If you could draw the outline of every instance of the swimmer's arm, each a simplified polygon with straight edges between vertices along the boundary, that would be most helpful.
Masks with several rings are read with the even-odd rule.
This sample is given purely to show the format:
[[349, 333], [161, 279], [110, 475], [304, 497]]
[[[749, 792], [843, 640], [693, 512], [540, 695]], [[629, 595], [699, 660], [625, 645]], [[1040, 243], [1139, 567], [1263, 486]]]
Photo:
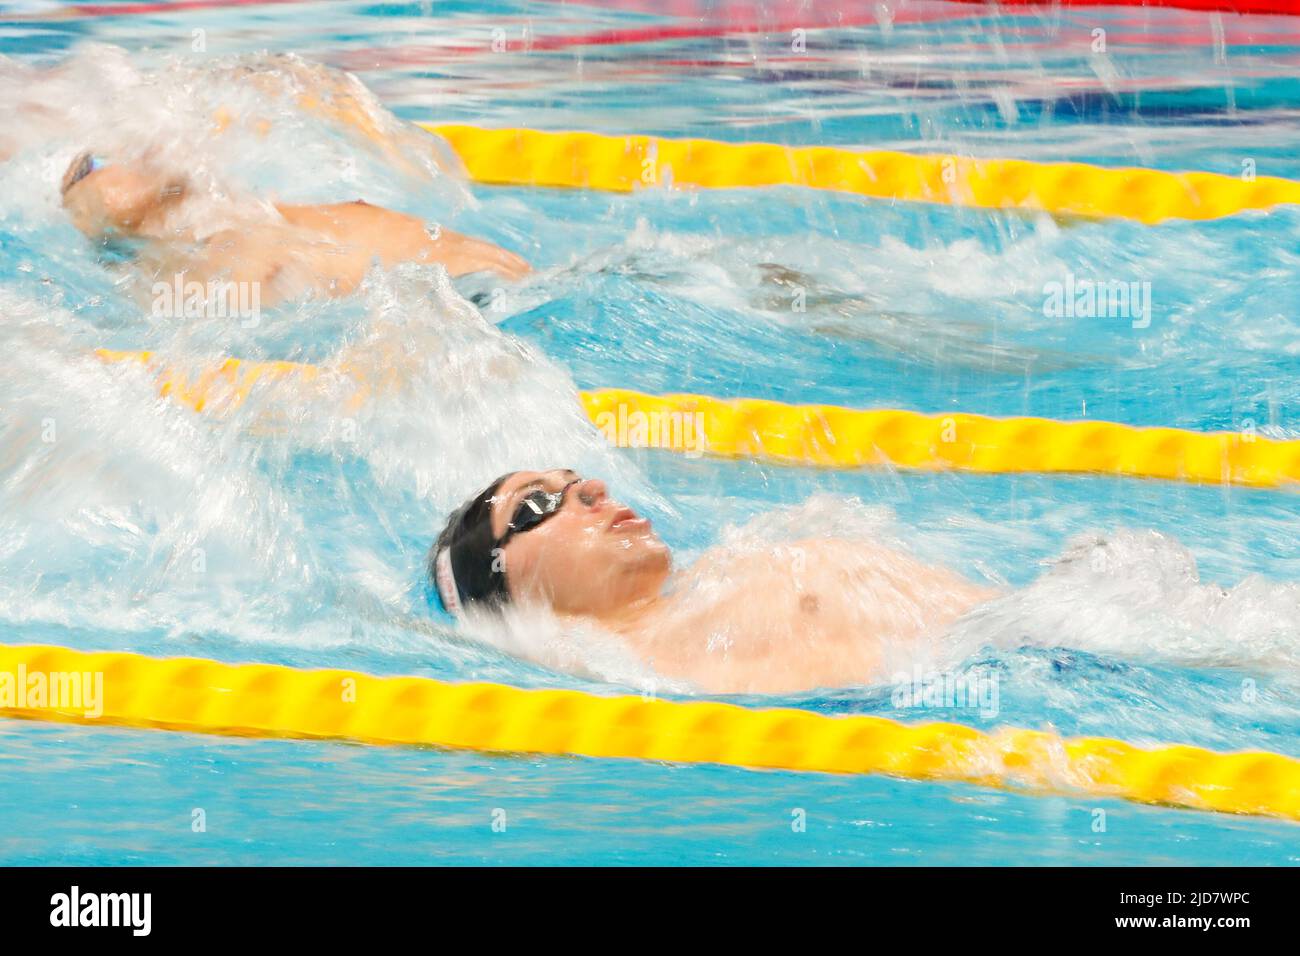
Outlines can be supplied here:
[[359, 201], [351, 203], [305, 206], [277, 204], [278, 211], [290, 223], [332, 235], [337, 241], [355, 246], [369, 246], [387, 266], [410, 261], [435, 262], [443, 265], [453, 277], [489, 270], [511, 281], [518, 280], [531, 271], [528, 263], [520, 257], [489, 242], [464, 235], [443, 227], [431, 227], [419, 218]]
[[437, 262], [444, 265], [453, 277], [477, 272], [491, 271], [510, 281], [520, 280], [531, 271], [529, 264], [516, 254], [488, 242], [461, 234], [443, 227], [436, 229], [422, 228], [422, 240], [420, 244], [420, 259]]

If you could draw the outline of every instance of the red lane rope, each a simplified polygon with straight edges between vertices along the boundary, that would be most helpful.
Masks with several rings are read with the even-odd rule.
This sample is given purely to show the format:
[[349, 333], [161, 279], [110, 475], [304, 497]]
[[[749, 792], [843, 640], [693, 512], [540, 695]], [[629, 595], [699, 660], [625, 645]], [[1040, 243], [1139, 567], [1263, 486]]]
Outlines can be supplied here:
[[[732, 35], [789, 33], [797, 28], [826, 29], [872, 25], [880, 21], [875, 12], [847, 14], [830, 22], [824, 15], [812, 19], [792, 16], [786, 19], [759, 21], [722, 20], [698, 25], [660, 25], [635, 28], [617, 28], [585, 33], [539, 35], [527, 39], [509, 38], [506, 49], [513, 52], [540, 52], [582, 47], [647, 44], [674, 40], [716, 38]], [[377, 66], [437, 64], [447, 57], [480, 54], [488, 52], [488, 44], [486, 40], [474, 44], [410, 45], [396, 48], [382, 47], [348, 50], [329, 61], [346, 69], [360, 71]], [[922, 9], [901, 8], [892, 12], [891, 23], [903, 24], [965, 19], [981, 16], [979, 12], [965, 7], [957, 8], [938, 3], [929, 3]]]
[[1242, 15], [1300, 15], [1300, 0], [995, 0], [946, 0], [950, 2], [1005, 7], [1059, 6], [1072, 8], [1089, 7], [1146, 7], [1173, 8], [1205, 12], [1227, 12]]
[[[757, 14], [748, 0], [599, 0], [599, 6], [603, 8], [697, 20], [748, 19], [765, 16], [779, 18], [801, 16], [807, 21], [804, 26], [834, 26], [853, 9], [850, 0], [813, 6], [806, 0], [768, 0]], [[1158, 7], [1213, 12], [1233, 12], [1243, 14], [1267, 14], [1300, 15], [1300, 0], [944, 0], [949, 2], [973, 5], [1014, 7], [1059, 5], [1065, 7]], [[547, 0], [562, 6], [587, 6], [590, 0]], [[907, 0], [902, 0], [901, 8], [906, 9]]]

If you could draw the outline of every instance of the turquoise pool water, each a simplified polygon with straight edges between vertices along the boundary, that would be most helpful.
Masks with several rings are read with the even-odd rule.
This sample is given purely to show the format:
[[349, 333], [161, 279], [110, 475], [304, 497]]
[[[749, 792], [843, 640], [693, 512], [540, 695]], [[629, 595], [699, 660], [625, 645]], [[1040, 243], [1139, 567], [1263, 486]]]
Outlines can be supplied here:
[[[741, 702], [966, 723], [1300, 754], [1300, 559], [1294, 494], [1099, 478], [831, 472], [608, 449], [573, 408], [576, 388], [613, 386], [876, 407], [1097, 419], [1300, 438], [1300, 212], [1293, 207], [1206, 223], [1074, 223], [786, 189], [612, 194], [475, 186], [397, 173], [364, 142], [230, 77], [230, 67], [279, 50], [353, 73], [401, 119], [1009, 156], [1300, 178], [1300, 22], [1130, 9], [1002, 13], [938, 2], [811, 14], [793, 5], [700, 4], [666, 17], [648, 5], [287, 3], [184, 9], [128, 3], [62, 19], [55, 4], [0, 4], [0, 104], [12, 117], [0, 170], [0, 340], [11, 361], [0, 383], [0, 626], [3, 640], [614, 691], [643, 688], [647, 674], [548, 626], [471, 641], [427, 608], [419, 579], [426, 546], [449, 506], [505, 468], [568, 464], [602, 476], [652, 517], [682, 563], [718, 540], [817, 533], [877, 535], [1013, 593], [994, 610], [954, 628], [944, 666], [997, 681], [997, 714], [950, 708], [899, 711], [888, 683]], [[1295, 825], [1064, 796], [1035, 796], [954, 785], [581, 759], [523, 758], [30, 724], [3, 722], [0, 860], [6, 863], [1297, 863]], [[309, 202], [366, 197], [502, 243], [530, 259], [538, 274], [498, 295], [470, 280], [454, 291], [432, 272], [374, 273], [359, 297], [269, 309], [258, 326], [155, 319], [119, 267], [75, 232], [58, 206], [57, 182], [71, 156], [89, 144], [148, 138], [235, 191]], [[394, 353], [417, 356], [410, 389], [347, 417], [268, 393], [228, 420], [202, 418], [156, 398], [145, 376], [86, 358], [92, 347], [156, 348], [183, 361], [224, 354], [327, 362], [345, 348], [381, 369]], [[1070, 276], [1151, 283], [1151, 322], [1044, 316], [1044, 286]], [[274, 120], [270, 134], [208, 132], [217, 104]], [[579, 668], [523, 662], [508, 649], [544, 658], [558, 648]], [[807, 311], [790, 309], [789, 281], [807, 288]], [[476, 298], [493, 331], [460, 298]]]

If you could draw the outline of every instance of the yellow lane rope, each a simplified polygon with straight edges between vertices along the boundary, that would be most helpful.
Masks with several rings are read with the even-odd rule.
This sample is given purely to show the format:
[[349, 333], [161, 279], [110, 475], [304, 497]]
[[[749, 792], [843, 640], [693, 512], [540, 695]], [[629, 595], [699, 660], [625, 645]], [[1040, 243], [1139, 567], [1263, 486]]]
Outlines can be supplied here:
[[1300, 440], [1274, 441], [1249, 433], [1204, 433], [1168, 428], [1142, 428], [1104, 421], [1069, 422], [1030, 417], [996, 418], [961, 413], [927, 414], [905, 410], [859, 410], [826, 405], [793, 405], [762, 399], [724, 399], [687, 395], [654, 396], [626, 390], [608, 389], [581, 393], [585, 408], [596, 424], [607, 423], [621, 405], [651, 419], [700, 413], [709, 453], [726, 457], [743, 457], [836, 468], [884, 464], [923, 470], [947, 469], [987, 473], [1028, 472], [1087, 473], [1273, 488], [1300, 480]]
[[[1247, 432], [1202, 433], [1168, 428], [1141, 428], [1103, 421], [1065, 422], [1039, 418], [996, 418], [960, 413], [930, 415], [906, 410], [859, 410], [826, 405], [793, 405], [761, 399], [722, 399], [692, 395], [653, 396], [620, 388], [581, 392], [582, 403], [593, 422], [616, 444], [625, 447], [661, 447], [672, 450], [703, 450], [712, 455], [834, 468], [886, 465], [913, 469], [1003, 473], [1014, 472], [1085, 473], [1261, 487], [1293, 486], [1300, 478], [1300, 440], [1272, 440]], [[160, 393], [200, 411], [239, 404], [258, 382], [296, 378], [309, 383], [329, 373], [322, 367], [289, 362], [251, 362], [223, 359], [195, 371], [158, 359], [150, 352], [100, 350], [95, 354], [105, 362], [143, 364], [155, 374]], [[370, 391], [367, 383], [355, 380], [357, 402]], [[703, 437], [704, 449], [685, 439]]]
[[[1300, 760], [1268, 752], [1218, 753], [1186, 745], [1143, 749], [1120, 741], [1096, 738], [1064, 739], [1045, 732], [1006, 727], [990, 734], [952, 723], [905, 724], [874, 716], [831, 716], [791, 709], [754, 709], [714, 702], [677, 702], [626, 696], [603, 697], [571, 690], [527, 690], [486, 683], [450, 683], [417, 677], [381, 677], [340, 670], [303, 670], [267, 664], [230, 664], [192, 658], [160, 659], [120, 652], [89, 653], [57, 647], [0, 645], [0, 716], [88, 724], [108, 724], [253, 737], [345, 739], [376, 744], [415, 744], [493, 752], [573, 755], [843, 773], [873, 773], [1051, 792], [1073, 792], [1199, 809], [1300, 819]], [[89, 700], [83, 690], [94, 687], [94, 675], [103, 675], [99, 701]]]
[[1125, 218], [1152, 225], [1173, 218], [1200, 220], [1220, 218], [1246, 210], [1300, 203], [1300, 182], [1267, 176], [1249, 178], [1202, 172], [1176, 173], [1144, 168], [1107, 168], [1075, 163], [1042, 163], [1011, 159], [976, 159], [964, 156], [756, 143], [740, 144], [697, 139], [669, 139], [657, 137], [425, 124], [425, 128], [445, 138], [458, 153], [470, 177], [481, 183], [579, 188], [624, 192], [653, 186], [715, 188], [791, 185], [853, 193], [876, 198], [1001, 209], [1042, 210], [1056, 215]]

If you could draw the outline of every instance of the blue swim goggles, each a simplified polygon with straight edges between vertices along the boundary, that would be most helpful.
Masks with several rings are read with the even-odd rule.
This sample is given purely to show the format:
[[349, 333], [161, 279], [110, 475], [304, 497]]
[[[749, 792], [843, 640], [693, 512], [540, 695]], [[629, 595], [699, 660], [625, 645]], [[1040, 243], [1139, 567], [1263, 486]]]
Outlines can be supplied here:
[[85, 152], [75, 161], [71, 172], [65, 179], [61, 189], [61, 195], [65, 195], [72, 187], [95, 171], [108, 165], [103, 159], [89, 152]]

